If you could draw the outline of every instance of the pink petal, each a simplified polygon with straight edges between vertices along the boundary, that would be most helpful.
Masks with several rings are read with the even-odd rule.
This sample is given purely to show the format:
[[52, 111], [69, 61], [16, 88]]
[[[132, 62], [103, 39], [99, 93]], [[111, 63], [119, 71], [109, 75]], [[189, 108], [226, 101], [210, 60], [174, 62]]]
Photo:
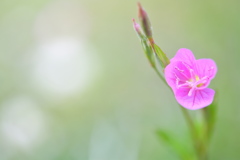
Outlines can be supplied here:
[[195, 73], [200, 77], [198, 78], [203, 78], [204, 76], [208, 76], [210, 80], [214, 78], [217, 72], [217, 67], [215, 62], [211, 59], [201, 59], [197, 60], [194, 67], [196, 67], [193, 69], [197, 72]]
[[173, 89], [174, 93], [177, 88], [176, 85], [177, 87], [177, 77], [180, 80], [179, 85], [181, 85], [181, 84], [186, 82], [187, 81], [191, 78], [191, 75], [189, 71], [186, 66], [187, 65], [185, 65], [180, 61], [175, 61], [177, 62], [172, 62], [166, 67], [164, 73], [165, 71], [165, 77], [168, 84], [172, 89]]
[[184, 107], [191, 110], [195, 110], [203, 108], [211, 104], [213, 100], [215, 93], [215, 91], [209, 88], [207, 88], [200, 90], [195, 90], [191, 96], [188, 96], [188, 95], [190, 88], [182, 88], [175, 91], [175, 97], [179, 104], [180, 104]]
[[178, 50], [176, 54], [171, 60], [171, 62], [182, 61], [186, 63], [191, 66], [192, 66], [196, 59], [195, 58], [191, 50], [184, 48], [182, 48]]
[[167, 66], [164, 71], [166, 81], [171, 88], [172, 88], [173, 92], [175, 92], [176, 88], [176, 78], [174, 74], [174, 67], [176, 63], [171, 63], [168, 65]]

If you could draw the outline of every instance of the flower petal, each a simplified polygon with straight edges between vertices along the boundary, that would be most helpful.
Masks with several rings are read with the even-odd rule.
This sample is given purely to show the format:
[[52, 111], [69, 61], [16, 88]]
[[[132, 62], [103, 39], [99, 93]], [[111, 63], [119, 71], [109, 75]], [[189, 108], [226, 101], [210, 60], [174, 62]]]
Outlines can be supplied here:
[[211, 59], [199, 59], [198, 61], [197, 59], [195, 66], [194, 66], [195, 68], [194, 69], [200, 78], [203, 78], [204, 76], [208, 76], [210, 80], [214, 78], [217, 72], [217, 67], [215, 62]]
[[[165, 77], [168, 84], [172, 89], [173, 89], [174, 93], [177, 88], [177, 84], [179, 85], [180, 85], [184, 83], [190, 79], [191, 79], [191, 75], [188, 69], [185, 64], [182, 63], [184, 62], [178, 61], [174, 62], [172, 62], [166, 67], [164, 73], [165, 71]], [[179, 82], [177, 83], [177, 79], [179, 79]]]
[[176, 54], [171, 60], [171, 62], [182, 61], [186, 63], [191, 66], [192, 66], [196, 59], [195, 59], [194, 55], [191, 50], [184, 48], [182, 48], [178, 50]]
[[182, 88], [175, 91], [175, 97], [179, 104], [180, 104], [184, 107], [191, 110], [195, 110], [203, 108], [211, 104], [213, 100], [215, 93], [215, 91], [213, 89], [207, 88], [200, 90], [195, 90], [190, 97], [188, 94], [190, 90], [190, 88]]

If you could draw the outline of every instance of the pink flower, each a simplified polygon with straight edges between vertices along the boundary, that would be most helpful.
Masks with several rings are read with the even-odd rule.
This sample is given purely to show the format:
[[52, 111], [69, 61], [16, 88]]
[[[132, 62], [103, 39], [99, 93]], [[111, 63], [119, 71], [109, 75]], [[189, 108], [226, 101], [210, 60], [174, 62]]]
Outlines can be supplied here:
[[177, 54], [171, 59], [171, 63], [165, 68], [165, 77], [168, 84], [172, 89], [174, 93], [175, 97], [179, 104], [188, 109], [193, 110], [200, 109], [207, 106], [211, 104], [214, 98], [215, 92], [213, 89], [207, 88], [210, 82], [215, 76], [217, 72], [217, 67], [214, 61], [210, 59], [202, 59], [196, 60], [192, 52], [188, 49], [183, 48], [178, 50]]

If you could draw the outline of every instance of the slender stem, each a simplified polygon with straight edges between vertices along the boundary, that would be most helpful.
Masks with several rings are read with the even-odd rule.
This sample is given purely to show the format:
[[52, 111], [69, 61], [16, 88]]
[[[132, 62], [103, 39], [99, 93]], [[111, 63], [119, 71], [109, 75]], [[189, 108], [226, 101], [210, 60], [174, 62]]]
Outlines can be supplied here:
[[[196, 128], [195, 127], [194, 123], [191, 116], [190, 116], [188, 111], [186, 109], [179, 105], [183, 114], [184, 117], [188, 125], [192, 139], [194, 148], [197, 155], [197, 158], [200, 160], [207, 160], [207, 155], [208, 139], [207, 135], [208, 129], [207, 117], [206, 112], [203, 111], [204, 125], [204, 127], [202, 131], [203, 139], [199, 139]], [[166, 81], [164, 77], [159, 71], [156, 66], [153, 66], [153, 68], [157, 74], [160, 79], [170, 88]]]
[[158, 76], [164, 83], [165, 84], [168, 86], [168, 84], [167, 84], [165, 79], [161, 73], [160, 73], [156, 67], [153, 67], [153, 68], [157, 74]]
[[201, 108], [203, 120], [203, 126], [204, 124], [203, 129], [203, 134], [204, 142], [207, 143], [208, 143], [208, 136], [209, 130], [208, 119], [208, 115], [206, 114], [208, 114], [206, 110], [202, 109]]
[[[181, 106], [179, 105], [186, 120], [188, 124], [191, 131], [193, 137], [196, 137], [194, 124], [191, 118], [186, 109], [185, 109]], [[166, 82], [163, 76], [158, 70], [156, 67], [153, 67], [153, 68], [156, 72], [160, 79], [169, 87], [169, 86]]]
[[[179, 105], [186, 121], [189, 127], [191, 134], [194, 144], [195, 148], [198, 146], [197, 137], [196, 131], [193, 121], [191, 117], [186, 109]], [[170, 88], [168, 84], [166, 82], [164, 78], [161, 73], [160, 73], [156, 67], [153, 67], [153, 68], [156, 72], [160, 79]]]
[[208, 156], [207, 157], [208, 152], [207, 154], [208, 148], [208, 141], [209, 143], [208, 139], [209, 141], [208, 135], [209, 129], [209, 125], [207, 119], [208, 119], [207, 115], [208, 116], [206, 111], [203, 109], [201, 109], [202, 113], [203, 120], [203, 124], [202, 135], [203, 137], [201, 145], [201, 159], [206, 160], [207, 160]]
[[201, 157], [201, 146], [198, 138], [197, 131], [194, 124], [192, 119], [190, 115], [189, 116], [189, 112], [186, 109], [179, 105], [186, 121], [189, 127], [190, 133], [191, 135], [194, 148], [197, 155], [197, 158], [200, 160], [204, 160]]
[[188, 125], [193, 139], [195, 140], [197, 136], [196, 134], [196, 130], [192, 119], [187, 110], [181, 106], [179, 105], [186, 121]]

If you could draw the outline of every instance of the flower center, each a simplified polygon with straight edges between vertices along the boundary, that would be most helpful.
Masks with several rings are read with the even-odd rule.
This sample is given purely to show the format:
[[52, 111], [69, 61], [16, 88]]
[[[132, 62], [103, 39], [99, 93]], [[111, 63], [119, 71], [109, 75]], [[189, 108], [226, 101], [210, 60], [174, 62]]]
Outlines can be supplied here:
[[209, 79], [208, 76], [205, 76], [201, 78], [195, 73], [193, 69], [191, 69], [188, 65], [183, 63], [185, 67], [186, 67], [189, 72], [190, 76], [189, 74], [188, 77], [184, 70], [179, 69], [176, 65], [175, 68], [177, 70], [178, 75], [180, 74], [182, 76], [188, 79], [189, 80], [184, 80], [179, 78], [177, 75], [177, 74], [175, 74], [176, 80], [176, 85], [177, 89], [182, 88], [190, 88], [189, 93], [188, 91], [188, 96], [191, 96], [194, 90], [198, 89], [203, 86], [204, 86], [204, 85], [208, 80]]
[[200, 79], [198, 75], [194, 75], [196, 76], [192, 79], [192, 78], [187, 81], [186, 80], [186, 84], [188, 84], [188, 86], [192, 88], [193, 87], [199, 88], [200, 87], [204, 85], [205, 82], [206, 84], [206, 81], [207, 77], [204, 77]]
[[[196, 86], [199, 87], [200, 87], [204, 85], [204, 83], [200, 83]], [[200, 80], [199, 76], [195, 76], [197, 82], [198, 81]]]

